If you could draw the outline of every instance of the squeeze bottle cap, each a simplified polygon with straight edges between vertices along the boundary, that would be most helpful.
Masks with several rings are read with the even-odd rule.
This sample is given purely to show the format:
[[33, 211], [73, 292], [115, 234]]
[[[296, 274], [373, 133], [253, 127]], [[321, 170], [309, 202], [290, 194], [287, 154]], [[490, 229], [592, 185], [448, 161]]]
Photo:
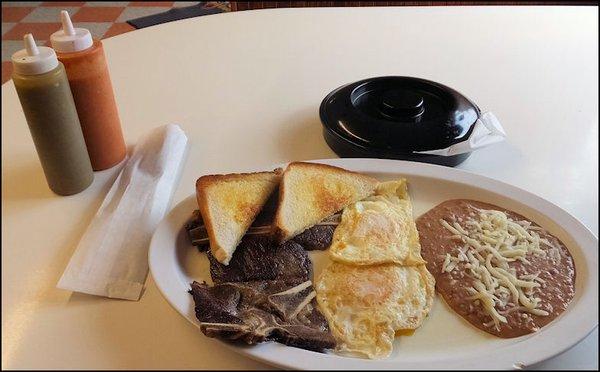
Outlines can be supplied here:
[[11, 58], [15, 72], [24, 75], [36, 75], [45, 73], [55, 69], [58, 65], [58, 60], [55, 52], [51, 47], [37, 46], [31, 33], [24, 35], [24, 41], [25, 49], [22, 49], [14, 53]]
[[55, 32], [50, 37], [52, 48], [61, 53], [67, 53], [78, 52], [90, 48], [93, 44], [93, 40], [89, 30], [82, 28], [74, 28], [68, 13], [67, 11], [63, 10], [61, 12], [61, 17], [62, 29]]

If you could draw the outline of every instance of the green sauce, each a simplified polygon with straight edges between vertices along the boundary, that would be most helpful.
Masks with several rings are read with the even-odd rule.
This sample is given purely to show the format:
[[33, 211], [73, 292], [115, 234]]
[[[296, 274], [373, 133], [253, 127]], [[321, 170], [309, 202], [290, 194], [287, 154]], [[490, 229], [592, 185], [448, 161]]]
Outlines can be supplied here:
[[63, 195], [77, 194], [87, 188], [93, 182], [93, 173], [73, 99], [63, 64], [59, 63], [58, 67], [46, 73], [35, 75], [25, 75], [14, 72], [12, 78], [16, 89], [41, 163], [49, 186], [56, 194]]

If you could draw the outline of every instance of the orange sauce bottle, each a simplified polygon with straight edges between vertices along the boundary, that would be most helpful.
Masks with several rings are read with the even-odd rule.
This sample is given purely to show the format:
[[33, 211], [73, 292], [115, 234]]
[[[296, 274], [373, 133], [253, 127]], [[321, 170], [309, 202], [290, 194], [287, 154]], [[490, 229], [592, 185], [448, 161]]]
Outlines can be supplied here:
[[62, 10], [61, 17], [63, 29], [51, 34], [51, 46], [56, 52], [59, 60], [65, 67], [91, 163], [94, 170], [100, 170], [107, 169], [117, 164], [125, 158], [127, 150], [123, 136], [118, 112], [102, 43], [98, 40], [93, 40], [89, 31], [82, 28], [74, 28], [67, 12]]

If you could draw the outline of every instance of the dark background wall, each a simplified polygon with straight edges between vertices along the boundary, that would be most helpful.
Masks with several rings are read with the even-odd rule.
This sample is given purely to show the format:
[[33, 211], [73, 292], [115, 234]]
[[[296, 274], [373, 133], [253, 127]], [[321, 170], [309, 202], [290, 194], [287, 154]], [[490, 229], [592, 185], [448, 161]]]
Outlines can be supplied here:
[[515, 1], [511, 2], [505, 1], [410, 1], [403, 2], [399, 1], [362, 1], [358, 2], [326, 1], [315, 2], [295, 1], [286, 2], [270, 1], [259, 2], [255, 1], [237, 2], [230, 2], [232, 11], [237, 11], [255, 9], [298, 7], [324, 7], [357, 6], [453, 6], [476, 5], [598, 5], [598, 1], [556, 1], [552, 2], [548, 1]]

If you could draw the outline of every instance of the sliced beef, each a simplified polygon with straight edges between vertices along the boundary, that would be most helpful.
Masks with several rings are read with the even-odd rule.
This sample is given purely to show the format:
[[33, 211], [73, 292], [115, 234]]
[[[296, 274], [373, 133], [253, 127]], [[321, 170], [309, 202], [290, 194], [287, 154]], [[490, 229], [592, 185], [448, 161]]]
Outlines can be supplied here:
[[190, 291], [195, 303], [195, 312], [202, 331], [206, 336], [252, 344], [272, 340], [288, 345], [316, 351], [333, 348], [335, 344], [326, 320], [318, 310], [313, 287], [311, 281], [295, 278], [291, 279], [267, 280], [217, 284], [211, 287], [204, 283], [192, 282]]
[[192, 245], [196, 246], [201, 252], [207, 251], [209, 247], [209, 242], [207, 233], [203, 223], [202, 218], [198, 210], [194, 210], [191, 217], [185, 225], [185, 229]]
[[271, 226], [273, 222], [276, 212], [278, 204], [278, 189], [274, 192], [273, 192], [253, 222], [252, 227], [260, 227]]
[[308, 255], [301, 245], [292, 240], [280, 245], [275, 244], [268, 236], [246, 236], [238, 246], [227, 266], [220, 263], [214, 258], [210, 252], [206, 253], [210, 262], [211, 277], [214, 283], [239, 282], [282, 279], [306, 281], [312, 277], [312, 264]]
[[199, 212], [195, 211], [186, 229], [191, 240], [201, 251], [206, 251], [210, 262], [210, 271], [214, 286], [209, 286], [205, 283], [192, 282], [190, 291], [195, 303], [195, 312], [202, 331], [206, 336], [252, 344], [272, 340], [288, 345], [316, 351], [335, 348], [335, 341], [329, 330], [328, 323], [318, 309], [312, 284], [312, 264], [306, 250], [329, 248], [335, 227], [339, 222], [339, 215], [333, 216], [283, 244], [277, 244], [270, 238], [271, 227], [277, 206], [277, 193], [273, 193], [238, 246], [227, 266], [221, 264], [210, 254], [208, 236]]
[[[299, 244], [306, 250], [325, 250], [330, 246], [334, 231], [340, 221], [341, 213], [336, 213], [291, 239], [293, 241]], [[196, 209], [185, 227], [192, 244], [198, 247], [199, 250], [203, 252], [208, 250], [209, 246], [209, 238], [204, 224], [198, 211]], [[275, 212], [272, 201], [267, 203], [245, 235], [243, 240], [252, 237], [270, 237], [272, 220]]]
[[332, 239], [335, 226], [323, 226], [317, 225], [306, 230], [300, 234], [291, 239], [293, 241], [301, 245], [304, 249], [309, 250], [324, 250], [328, 248], [331, 244]]
[[341, 218], [341, 213], [337, 213], [322, 221], [318, 224], [293, 237], [292, 240], [304, 247], [307, 250], [326, 250], [331, 244], [331, 243], [335, 229], [339, 223]]

